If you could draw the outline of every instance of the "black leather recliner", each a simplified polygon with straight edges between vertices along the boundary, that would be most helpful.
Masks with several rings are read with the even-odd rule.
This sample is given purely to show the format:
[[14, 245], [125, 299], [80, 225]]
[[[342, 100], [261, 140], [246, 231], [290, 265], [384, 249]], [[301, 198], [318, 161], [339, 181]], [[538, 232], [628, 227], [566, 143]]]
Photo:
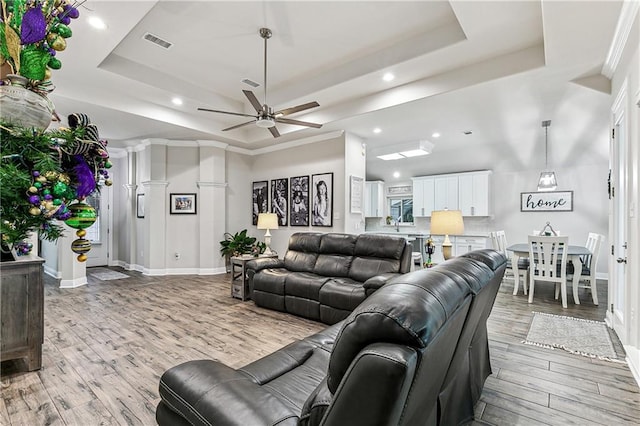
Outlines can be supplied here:
[[258, 306], [290, 313], [328, 324], [333, 324], [343, 319], [367, 297], [395, 276], [409, 272], [411, 264], [411, 246], [403, 237], [387, 235], [367, 234], [317, 233], [295, 233], [290, 237], [288, 249], [283, 259], [259, 258], [248, 262], [246, 267], [251, 297]]
[[506, 263], [504, 256], [492, 250], [482, 250], [444, 263], [436, 268], [409, 273], [396, 277], [361, 303], [346, 319], [314, 335], [291, 344], [242, 368], [235, 370], [212, 360], [189, 361], [165, 371], [160, 381], [160, 397], [156, 417], [159, 425], [367, 425], [419, 425], [456, 424], [467, 419], [453, 411], [475, 404], [474, 392], [481, 391], [485, 378], [490, 372], [485, 322], [495, 299], [494, 286], [501, 281]]

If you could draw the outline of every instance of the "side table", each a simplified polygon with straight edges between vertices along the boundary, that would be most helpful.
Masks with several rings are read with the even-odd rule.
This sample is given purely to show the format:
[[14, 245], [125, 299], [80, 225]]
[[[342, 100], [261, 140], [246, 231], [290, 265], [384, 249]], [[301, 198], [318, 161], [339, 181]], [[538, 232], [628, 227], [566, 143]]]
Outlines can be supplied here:
[[[248, 300], [247, 294], [248, 290], [248, 283], [246, 277], [246, 263], [251, 260], [256, 259], [256, 256], [246, 255], [240, 256], [233, 256], [230, 258], [231, 268], [231, 296], [240, 299], [244, 301]], [[277, 254], [267, 256], [261, 255], [260, 258], [265, 257], [270, 257], [277, 258]]]

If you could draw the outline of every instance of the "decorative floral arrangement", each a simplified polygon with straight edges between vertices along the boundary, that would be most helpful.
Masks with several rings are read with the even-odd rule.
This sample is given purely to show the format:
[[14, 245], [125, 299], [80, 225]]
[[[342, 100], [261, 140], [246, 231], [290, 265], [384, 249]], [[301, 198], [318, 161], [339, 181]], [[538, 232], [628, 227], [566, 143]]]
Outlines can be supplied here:
[[0, 126], [1, 145], [0, 182], [0, 229], [3, 245], [14, 248], [18, 254], [27, 254], [31, 248], [23, 242], [31, 231], [38, 231], [41, 238], [54, 241], [62, 235], [62, 228], [57, 221], [62, 221], [79, 230], [76, 234], [82, 239], [74, 241], [71, 248], [80, 255], [78, 260], [87, 259], [83, 254], [90, 249], [90, 243], [82, 238], [86, 228], [95, 221], [95, 211], [81, 201], [98, 189], [101, 182], [108, 186], [112, 184], [107, 169], [112, 168], [106, 147], [107, 142], [99, 139], [97, 128], [85, 114], [71, 114], [68, 118], [70, 128], [63, 128], [42, 132], [5, 123]]
[[18, 74], [30, 80], [29, 89], [46, 94], [54, 89], [50, 80], [52, 69], [60, 69], [62, 65], [61, 61], [56, 57], [57, 53], [64, 50], [67, 44], [65, 40], [73, 35], [69, 25], [71, 20], [79, 17], [78, 6], [83, 3], [72, 2], [68, 0], [1, 0], [0, 45], [0, 54], [3, 65], [8, 64], [12, 74]]

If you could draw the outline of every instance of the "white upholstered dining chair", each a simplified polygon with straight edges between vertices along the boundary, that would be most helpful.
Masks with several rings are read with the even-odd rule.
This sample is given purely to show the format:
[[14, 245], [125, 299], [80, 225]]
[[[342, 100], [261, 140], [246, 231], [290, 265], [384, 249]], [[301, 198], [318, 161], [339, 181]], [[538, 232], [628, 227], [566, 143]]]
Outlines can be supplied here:
[[[516, 295], [519, 289], [515, 285], [515, 280], [514, 271], [512, 265], [512, 258], [506, 249], [508, 247], [505, 230], [499, 230], [497, 231], [490, 232], [489, 236], [491, 240], [493, 249], [502, 253], [508, 258], [504, 277], [514, 279], [514, 289], [513, 294]], [[518, 260], [518, 266], [519, 280], [523, 285], [524, 294], [527, 295], [529, 262], [528, 259], [523, 258]]]
[[598, 305], [597, 287], [596, 278], [596, 271], [600, 248], [606, 236], [596, 233], [589, 233], [585, 247], [592, 253], [581, 258], [583, 264], [581, 274], [580, 281], [575, 289], [573, 287], [574, 294], [574, 298], [577, 298], [578, 288], [586, 288], [590, 290], [594, 305]]
[[563, 308], [567, 308], [567, 294], [566, 287], [567, 275], [566, 270], [567, 264], [568, 242], [568, 237], [546, 236], [528, 236], [530, 269], [529, 276], [529, 287], [528, 302], [533, 303], [535, 281], [549, 282], [554, 283], [556, 287], [556, 299], [559, 291]]

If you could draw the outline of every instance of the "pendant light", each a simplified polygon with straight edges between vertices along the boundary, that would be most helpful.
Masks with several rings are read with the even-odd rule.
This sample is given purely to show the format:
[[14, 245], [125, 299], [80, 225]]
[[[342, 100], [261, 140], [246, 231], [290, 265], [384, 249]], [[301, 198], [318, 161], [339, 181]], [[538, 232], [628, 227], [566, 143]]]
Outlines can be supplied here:
[[547, 170], [548, 166], [548, 128], [552, 122], [550, 120], [542, 121], [542, 125], [545, 129], [545, 169], [540, 175], [537, 190], [540, 191], [554, 191], [557, 187], [557, 183], [555, 173]]

